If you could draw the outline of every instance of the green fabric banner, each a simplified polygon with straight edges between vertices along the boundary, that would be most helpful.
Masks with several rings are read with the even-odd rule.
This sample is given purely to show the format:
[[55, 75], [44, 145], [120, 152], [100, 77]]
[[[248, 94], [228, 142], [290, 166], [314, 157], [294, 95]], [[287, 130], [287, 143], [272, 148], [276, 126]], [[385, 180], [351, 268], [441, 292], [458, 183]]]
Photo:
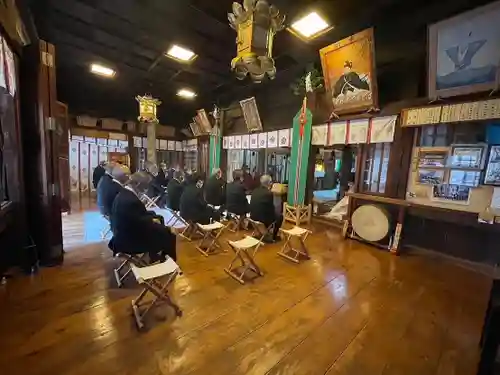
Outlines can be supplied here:
[[221, 137], [217, 135], [210, 135], [209, 154], [209, 173], [210, 175], [215, 168], [220, 168], [221, 145], [222, 141], [221, 142]]
[[303, 205], [305, 200], [305, 194], [308, 170], [309, 153], [311, 145], [312, 125], [313, 117], [311, 112], [308, 108], [306, 111], [306, 121], [304, 128], [303, 137], [300, 137], [300, 118], [302, 110], [299, 110], [293, 121], [292, 136], [292, 145], [291, 156], [290, 173], [288, 187], [288, 203], [291, 205]]

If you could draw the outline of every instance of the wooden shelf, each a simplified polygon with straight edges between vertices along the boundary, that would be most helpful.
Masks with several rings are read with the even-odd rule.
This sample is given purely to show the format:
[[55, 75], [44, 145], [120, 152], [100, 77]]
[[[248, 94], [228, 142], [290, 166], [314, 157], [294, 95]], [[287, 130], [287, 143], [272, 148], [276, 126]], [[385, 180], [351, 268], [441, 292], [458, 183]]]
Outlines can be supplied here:
[[450, 149], [450, 147], [418, 147], [418, 152], [421, 153], [433, 153], [431, 152], [438, 153], [449, 153]]

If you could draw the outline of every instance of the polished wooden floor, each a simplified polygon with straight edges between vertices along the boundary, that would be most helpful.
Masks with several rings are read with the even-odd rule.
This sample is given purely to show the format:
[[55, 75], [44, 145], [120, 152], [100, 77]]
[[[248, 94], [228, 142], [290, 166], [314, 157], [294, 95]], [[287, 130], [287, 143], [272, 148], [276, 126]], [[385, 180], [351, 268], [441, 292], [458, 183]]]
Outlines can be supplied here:
[[131, 279], [122, 290], [116, 287], [111, 271], [116, 262], [103, 244], [86, 245], [68, 252], [63, 267], [42, 270], [36, 277], [15, 277], [0, 289], [0, 373], [7, 375], [127, 375], [199, 374], [204, 375], [270, 374], [387, 375], [475, 375], [481, 326], [490, 286], [490, 278], [445, 261], [417, 255], [397, 257], [357, 242], [344, 242], [335, 234], [317, 229], [308, 242], [313, 259], [298, 265], [292, 264], [277, 256], [277, 245], [265, 246], [256, 258], [266, 273], [264, 277], [242, 286], [224, 273], [223, 268], [229, 261], [230, 254], [220, 254], [205, 259], [191, 244], [179, 241], [180, 263], [185, 273], [175, 283], [173, 294], [184, 312], [183, 318], [175, 318], [168, 308], [158, 308], [148, 321], [148, 331], [140, 333], [134, 327], [129, 301], [139, 292]]

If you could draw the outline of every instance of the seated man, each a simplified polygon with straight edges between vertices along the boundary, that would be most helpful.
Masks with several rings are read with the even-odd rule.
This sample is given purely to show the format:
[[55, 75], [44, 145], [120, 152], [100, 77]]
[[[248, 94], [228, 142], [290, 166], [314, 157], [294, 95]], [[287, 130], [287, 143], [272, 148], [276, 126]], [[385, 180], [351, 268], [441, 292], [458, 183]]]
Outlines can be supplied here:
[[283, 217], [281, 214], [277, 214], [274, 204], [273, 194], [270, 190], [272, 187], [272, 178], [268, 175], [263, 175], [260, 179], [260, 186], [252, 192], [250, 204], [250, 216], [252, 220], [261, 222], [268, 227], [273, 223], [275, 223], [274, 230], [272, 236], [273, 241], [279, 240], [278, 232], [283, 222]]
[[204, 188], [206, 202], [211, 205], [216, 206], [223, 206], [225, 201], [224, 188], [224, 183], [222, 179], [222, 171], [217, 168], [207, 181]]
[[106, 173], [100, 180], [97, 187], [97, 203], [101, 214], [105, 216], [110, 216], [114, 200], [119, 193], [123, 188], [123, 183], [127, 181], [130, 173], [129, 169], [125, 166], [113, 163], [106, 166]]
[[196, 174], [191, 177], [186, 186], [180, 200], [180, 215], [184, 220], [206, 225], [210, 223], [211, 219], [216, 220], [220, 220], [220, 213], [217, 211], [209, 207], [203, 197], [203, 176]]
[[233, 182], [229, 183], [226, 188], [226, 208], [228, 212], [240, 216], [245, 216], [249, 211], [249, 204], [246, 195], [245, 187], [243, 184], [243, 171], [239, 169], [233, 171]]
[[168, 208], [174, 211], [180, 211], [180, 201], [184, 190], [184, 186], [182, 183], [182, 179], [183, 173], [180, 171], [175, 171], [167, 187], [168, 204]]
[[113, 224], [113, 236], [109, 244], [109, 248], [115, 252], [130, 254], [141, 254], [148, 251], [151, 262], [166, 260], [164, 259], [166, 254], [176, 262], [176, 236], [163, 224], [161, 219], [154, 214], [154, 212], [148, 211], [138, 197], [149, 185], [151, 178], [146, 172], [137, 172], [132, 175], [126, 187], [122, 189], [115, 199], [111, 214], [111, 221]]
[[162, 185], [165, 179], [164, 173], [159, 169], [157, 165], [151, 162], [146, 162], [145, 169], [146, 167], [146, 172], [150, 175], [151, 179], [146, 194], [149, 198], [154, 199], [157, 197], [159, 197], [156, 203], [159, 207], [164, 207], [166, 202], [166, 193], [165, 188], [167, 187]]

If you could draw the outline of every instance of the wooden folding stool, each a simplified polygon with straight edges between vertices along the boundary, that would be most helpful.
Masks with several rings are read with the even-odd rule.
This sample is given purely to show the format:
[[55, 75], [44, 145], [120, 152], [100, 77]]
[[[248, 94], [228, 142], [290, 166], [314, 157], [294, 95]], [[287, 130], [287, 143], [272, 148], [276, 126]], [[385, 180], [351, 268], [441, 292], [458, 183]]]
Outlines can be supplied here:
[[263, 223], [259, 221], [252, 220], [250, 217], [248, 220], [252, 228], [252, 232], [251, 236], [256, 238], [260, 241], [263, 241], [266, 235], [270, 233], [274, 230], [275, 223], [273, 223], [268, 227]]
[[198, 244], [197, 248], [203, 255], [208, 256], [215, 253], [217, 249], [222, 248], [219, 242], [219, 238], [226, 226], [218, 221], [213, 222], [213, 223], [205, 225], [201, 224], [197, 224], [198, 227], [203, 234], [203, 237]]
[[[132, 307], [137, 326], [140, 329], [144, 327], [144, 319], [150, 310], [156, 305], [162, 302], [166, 303], [173, 308], [178, 317], [182, 316], [182, 312], [178, 305], [174, 303], [168, 293], [168, 288], [173, 282], [180, 271], [178, 265], [170, 257], [165, 261], [158, 264], [142, 267], [131, 264], [132, 271], [138, 283], [144, 287], [142, 291], [136, 299], [132, 301]], [[152, 300], [143, 302], [148, 292], [155, 296]], [[163, 277], [167, 277], [163, 284], [158, 280]]]
[[146, 209], [150, 209], [159, 208], [157, 204], [157, 200], [158, 201], [160, 197], [159, 195], [153, 198], [150, 198], [146, 193], [142, 194], [140, 199], [143, 204], [145, 205]]
[[175, 226], [178, 222], [182, 222], [183, 224], [187, 226], [188, 225], [184, 219], [180, 216], [180, 211], [176, 211], [170, 208], [167, 208], [169, 212], [170, 212], [172, 216], [169, 219], [165, 225], [171, 227], [175, 227]]
[[[115, 254], [122, 259], [122, 263], [118, 266], [120, 267], [113, 269], [114, 273], [115, 279], [119, 288], [123, 285], [123, 281], [128, 275], [131, 271], [131, 265], [141, 266], [147, 266], [147, 262], [143, 259], [146, 254], [140, 254], [134, 255], [122, 253]], [[120, 274], [123, 269], [127, 269], [122, 275]]]
[[239, 215], [232, 213], [228, 211], [226, 216], [227, 216], [229, 222], [228, 222], [227, 226], [228, 230], [234, 233], [238, 232], [241, 228], [243, 224], [244, 219], [245, 219], [244, 215]]
[[198, 226], [194, 223], [190, 221], [185, 221], [184, 219], [182, 220], [186, 223], [186, 227], [179, 233], [179, 236], [189, 241], [193, 241], [197, 235], [203, 235], [200, 230]]
[[104, 240], [105, 240], [108, 235], [111, 231], [111, 227], [110, 220], [109, 216], [105, 215], [103, 215], [103, 217], [107, 222], [107, 227], [102, 230], [101, 231], [101, 239]]
[[[285, 235], [286, 239], [284, 244], [282, 248], [277, 254], [281, 256], [296, 263], [300, 263], [300, 256], [306, 259], [310, 259], [309, 253], [305, 244], [305, 240], [311, 232], [307, 229], [302, 228], [295, 226], [291, 229], [285, 229], [281, 228], [280, 231]], [[296, 239], [299, 244], [299, 248], [294, 248], [292, 245], [292, 239]]]
[[[242, 284], [245, 284], [244, 277], [247, 271], [251, 270], [258, 276], [263, 276], [264, 274], [256, 263], [254, 258], [259, 248], [263, 243], [254, 237], [246, 236], [242, 239], [237, 241], [228, 241], [230, 248], [234, 251], [234, 256], [228, 267], [223, 270], [233, 278]], [[237, 265], [238, 260], [242, 264], [238, 266]]]

